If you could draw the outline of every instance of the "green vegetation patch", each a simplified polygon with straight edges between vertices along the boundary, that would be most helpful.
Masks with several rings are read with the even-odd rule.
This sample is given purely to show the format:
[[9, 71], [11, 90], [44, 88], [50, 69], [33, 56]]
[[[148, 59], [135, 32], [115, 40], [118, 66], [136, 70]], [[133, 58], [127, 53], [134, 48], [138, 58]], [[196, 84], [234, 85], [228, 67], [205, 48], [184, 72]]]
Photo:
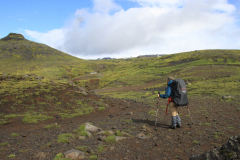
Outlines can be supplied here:
[[157, 113], [156, 112], [155, 110], [152, 110], [148, 111], [148, 115], [149, 114], [153, 116]]
[[85, 146], [78, 146], [80, 147], [76, 147], [76, 149], [81, 151], [84, 152], [85, 152], [89, 149]]
[[101, 111], [105, 110], [105, 107], [99, 107], [98, 110]]
[[53, 160], [72, 160], [69, 158], [64, 158], [64, 154], [60, 153], [58, 153], [54, 158]]
[[6, 157], [10, 158], [13, 158], [17, 155], [14, 154], [12, 154]]
[[27, 123], [38, 123], [40, 121], [44, 121], [49, 119], [53, 119], [53, 117], [51, 116], [47, 116], [39, 113], [39, 114], [36, 112], [28, 111], [30, 112], [27, 112], [23, 115], [22, 122]]
[[75, 130], [74, 131], [76, 134], [76, 136], [84, 136], [88, 137], [88, 135], [85, 129], [85, 126], [87, 125], [83, 124], [81, 125]]
[[11, 136], [15, 137], [19, 136], [19, 134], [13, 133], [11, 133]]
[[116, 132], [116, 136], [123, 136], [124, 135], [121, 131], [117, 130]]
[[102, 146], [98, 146], [97, 151], [99, 153], [103, 153], [101, 152], [105, 151], [105, 149], [106, 145], [100, 145]]
[[97, 155], [91, 155], [91, 157], [90, 155], [88, 159], [91, 160], [97, 160], [98, 159]]
[[65, 134], [60, 134], [57, 139], [57, 140], [60, 144], [60, 142], [66, 143], [69, 143], [69, 140], [72, 138], [74, 138], [72, 134], [64, 133]]
[[57, 123], [49, 125], [48, 125], [43, 128], [47, 129], [54, 128], [56, 129], [60, 128], [61, 125], [57, 125]]
[[11, 114], [9, 115], [5, 115], [4, 118], [8, 119], [12, 118], [16, 118], [18, 116], [15, 114]]
[[0, 146], [5, 146], [10, 144], [7, 142], [3, 143], [0, 143]]
[[108, 143], [112, 143], [116, 142], [116, 140], [115, 135], [111, 135], [111, 136], [106, 137], [105, 141]]

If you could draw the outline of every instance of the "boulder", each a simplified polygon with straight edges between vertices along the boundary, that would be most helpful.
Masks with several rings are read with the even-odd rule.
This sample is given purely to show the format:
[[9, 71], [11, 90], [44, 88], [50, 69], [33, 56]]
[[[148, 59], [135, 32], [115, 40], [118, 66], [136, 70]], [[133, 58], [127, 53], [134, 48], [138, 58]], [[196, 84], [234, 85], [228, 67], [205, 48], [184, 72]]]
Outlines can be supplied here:
[[86, 132], [89, 138], [90, 136], [90, 138], [94, 136], [88, 131], [86, 131]]
[[85, 155], [84, 152], [74, 149], [70, 150], [64, 153], [65, 157], [65, 158], [69, 158], [73, 160], [77, 160], [76, 159], [78, 160], [85, 159]]
[[89, 123], [85, 123], [86, 127], [85, 125], [85, 130], [89, 131], [90, 132], [97, 132], [98, 130], [98, 128], [97, 127], [92, 125]]
[[222, 147], [213, 149], [209, 152], [197, 155], [192, 156], [190, 159], [191, 160], [199, 160], [206, 159], [211, 160], [234, 159], [240, 159], [240, 136], [234, 136], [236, 137], [231, 137], [230, 136], [229, 141], [222, 145]]

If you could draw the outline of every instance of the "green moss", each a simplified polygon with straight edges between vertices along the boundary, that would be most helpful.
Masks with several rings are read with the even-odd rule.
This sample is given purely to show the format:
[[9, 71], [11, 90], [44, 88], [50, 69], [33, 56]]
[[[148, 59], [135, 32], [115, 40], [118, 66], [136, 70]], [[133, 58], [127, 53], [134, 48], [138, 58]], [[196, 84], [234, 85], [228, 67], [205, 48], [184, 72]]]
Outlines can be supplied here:
[[98, 146], [97, 151], [98, 153], [102, 153], [105, 149], [106, 145], [100, 145], [102, 146]]
[[60, 127], [60, 125], [54, 124], [50, 124], [52, 125], [48, 125], [43, 128], [47, 129], [54, 128], [56, 129]]
[[6, 115], [3, 117], [7, 119], [12, 118], [16, 118], [18, 116], [15, 114], [9, 114], [11, 115]]
[[73, 135], [71, 134], [66, 133], [64, 134], [60, 134], [57, 139], [58, 142], [61, 143], [59, 142], [68, 143], [71, 138], [73, 138]]
[[78, 146], [80, 147], [76, 147], [76, 149], [81, 151], [85, 152], [89, 149], [85, 146]]
[[108, 143], [112, 143], [116, 142], [115, 136], [113, 135], [106, 137], [105, 141]]
[[91, 157], [90, 155], [88, 159], [91, 160], [97, 160], [98, 159], [97, 155], [91, 155]]
[[17, 155], [14, 154], [12, 154], [6, 157], [10, 158], [13, 158]]
[[122, 132], [118, 130], [116, 132], [116, 136], [123, 136]]
[[64, 158], [64, 155], [62, 153], [58, 153], [54, 158], [53, 160], [72, 160], [69, 158]]
[[30, 112], [27, 112], [23, 115], [22, 122], [27, 123], [38, 123], [40, 121], [44, 121], [49, 119], [53, 119], [53, 118], [52, 116], [48, 116], [41, 114], [36, 113], [38, 112], [34, 112], [28, 111]]
[[85, 126], [87, 125], [83, 124], [79, 126], [78, 129], [74, 130], [74, 131], [76, 134], [76, 136], [84, 136], [88, 137], [88, 135], [85, 129]]
[[156, 112], [155, 110], [152, 110], [148, 111], [148, 115], [149, 114], [153, 116], [157, 113]]
[[99, 107], [98, 110], [101, 111], [105, 110], [105, 107]]
[[19, 134], [13, 133], [11, 133], [11, 136], [15, 137], [19, 136]]
[[5, 146], [10, 144], [7, 142], [3, 143], [0, 143], [0, 146]]

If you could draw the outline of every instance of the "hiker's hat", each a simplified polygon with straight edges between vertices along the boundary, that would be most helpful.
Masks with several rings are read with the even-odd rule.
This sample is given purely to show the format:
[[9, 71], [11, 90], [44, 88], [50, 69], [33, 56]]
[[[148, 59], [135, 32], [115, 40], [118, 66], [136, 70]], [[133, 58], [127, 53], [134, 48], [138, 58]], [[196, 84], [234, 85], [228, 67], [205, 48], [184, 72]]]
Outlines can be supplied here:
[[167, 79], [167, 80], [171, 81], [169, 80], [174, 80], [175, 78], [171, 76], [170, 75]]

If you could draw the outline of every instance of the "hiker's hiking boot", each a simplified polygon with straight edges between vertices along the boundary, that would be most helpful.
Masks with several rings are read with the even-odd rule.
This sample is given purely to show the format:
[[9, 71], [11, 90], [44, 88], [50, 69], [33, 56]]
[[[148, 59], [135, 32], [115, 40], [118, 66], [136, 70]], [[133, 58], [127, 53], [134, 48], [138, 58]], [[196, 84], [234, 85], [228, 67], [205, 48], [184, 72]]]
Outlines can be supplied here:
[[170, 126], [170, 129], [176, 129], [176, 126]]
[[181, 125], [179, 124], [178, 123], [176, 127], [178, 128], [181, 128]]

